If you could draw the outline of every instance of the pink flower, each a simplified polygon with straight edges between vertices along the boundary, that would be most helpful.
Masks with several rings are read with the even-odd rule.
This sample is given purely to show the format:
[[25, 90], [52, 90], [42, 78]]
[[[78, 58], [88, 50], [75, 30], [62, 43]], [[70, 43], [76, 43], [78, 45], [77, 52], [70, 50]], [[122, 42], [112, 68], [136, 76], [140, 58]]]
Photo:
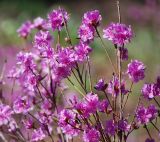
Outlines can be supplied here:
[[103, 108], [103, 106], [100, 107], [99, 104], [99, 99], [97, 95], [98, 94], [88, 93], [85, 98], [84, 97], [82, 102], [77, 102], [77, 99], [75, 102], [74, 107], [83, 117], [87, 118], [92, 114], [94, 113], [99, 109]]
[[143, 80], [145, 76], [144, 71], [145, 73], [145, 68], [146, 68], [142, 62], [137, 60], [132, 60], [131, 63], [128, 64], [127, 74], [128, 74], [130, 79], [134, 82], [137, 83], [138, 81]]
[[9, 133], [10, 132], [14, 132], [18, 129], [16, 128], [19, 128], [16, 122], [12, 117], [11, 119], [8, 125], [7, 125]]
[[21, 97], [20, 97], [15, 100], [13, 106], [13, 110], [14, 108], [15, 113], [26, 113], [32, 110], [33, 110], [33, 106], [32, 101], [29, 97], [25, 96]]
[[40, 128], [36, 129], [35, 129], [32, 134], [31, 140], [32, 142], [39, 141], [43, 140], [46, 136], [42, 129]]
[[37, 48], [40, 53], [40, 55], [44, 56], [42, 57], [51, 58], [53, 55], [53, 48], [51, 46], [51, 42], [53, 38], [51, 37], [53, 36], [51, 36], [49, 31], [40, 31], [35, 35], [34, 40], [34, 47]]
[[21, 26], [17, 31], [20, 37], [24, 38], [28, 38], [27, 37], [30, 33], [33, 27], [32, 23], [30, 21], [26, 21], [26, 22], [21, 25]]
[[108, 26], [110, 27], [105, 28], [103, 31], [104, 33], [103, 38], [105, 38], [111, 41], [112, 41], [112, 43], [120, 47], [121, 47], [126, 44], [130, 42], [132, 37], [133, 37], [133, 32], [132, 34], [131, 26], [128, 27], [124, 24], [116, 23], [112, 23]]
[[76, 123], [76, 113], [71, 110], [69, 110], [65, 109], [61, 111], [59, 115], [59, 121], [58, 123], [64, 133], [68, 135], [74, 137], [72, 136], [77, 136], [77, 135], [79, 132], [79, 130], [75, 128], [80, 126]]
[[97, 83], [94, 88], [99, 91], [105, 91], [105, 90], [107, 87], [107, 85], [103, 79], [100, 79]]
[[156, 85], [152, 84], [144, 84], [142, 90], [141, 91], [144, 97], [148, 99], [150, 99], [154, 98], [154, 89], [155, 87], [154, 86]]
[[22, 121], [24, 126], [25, 126], [26, 129], [30, 129], [34, 128], [34, 124], [32, 119], [28, 118], [30, 119], [24, 120]]
[[129, 125], [127, 120], [120, 120], [118, 123], [118, 127], [120, 130], [128, 132], [130, 130], [131, 126], [132, 125]]
[[109, 104], [107, 100], [103, 99], [105, 100], [103, 100], [100, 102], [99, 102], [98, 106], [98, 110], [101, 112], [105, 112], [107, 109]]
[[93, 41], [94, 37], [95, 29], [91, 26], [85, 25], [87, 24], [82, 24], [79, 28], [78, 33], [78, 37], [82, 40], [80, 41], [87, 43], [85, 42], [90, 43], [88, 42]]
[[57, 82], [61, 81], [63, 79], [68, 77], [69, 75], [70, 77], [71, 72], [71, 68], [64, 64], [56, 62], [54, 62], [51, 67], [52, 70], [51, 70], [53, 74], [53, 80]]
[[129, 92], [125, 87], [125, 83], [123, 80], [121, 83], [121, 87], [119, 87], [120, 83], [119, 85], [119, 80], [117, 76], [113, 76], [113, 79], [109, 82], [107, 90], [107, 92], [111, 94], [116, 97], [117, 96], [120, 94], [120, 90], [122, 94], [125, 95]]
[[28, 53], [23, 52], [19, 52], [17, 55], [17, 64], [21, 69], [22, 74], [23, 72], [28, 71], [26, 72], [30, 71], [30, 69], [34, 70], [36, 66], [36, 64], [34, 62], [34, 54], [30, 52]]
[[49, 14], [48, 16], [49, 20], [50, 24], [51, 22], [52, 29], [53, 31], [57, 30], [61, 31], [61, 30], [65, 23], [63, 22], [67, 22], [69, 18], [69, 16], [67, 12], [63, 9], [62, 9], [58, 8], [60, 9], [54, 10], [50, 13]]
[[89, 113], [95, 113], [97, 109], [99, 103], [99, 99], [97, 94], [89, 93], [88, 93], [85, 98], [85, 102], [84, 103], [86, 104], [87, 110]]
[[116, 133], [117, 125], [114, 121], [115, 120], [110, 119], [112, 120], [108, 120], [106, 123], [106, 133], [112, 135], [112, 136]]
[[12, 117], [11, 116], [13, 113], [12, 108], [11, 110], [10, 106], [2, 104], [0, 104], [0, 126], [8, 124], [10, 122]]
[[47, 47], [50, 46], [51, 40], [52, 40], [52, 36], [51, 36], [49, 31], [41, 31], [43, 30], [40, 31], [35, 35], [34, 40], [34, 47], [36, 47], [40, 50], [42, 50], [42, 49]]
[[100, 138], [100, 132], [94, 128], [88, 128], [90, 129], [86, 129], [84, 132], [83, 137], [84, 142], [99, 142]]
[[146, 108], [143, 106], [139, 106], [137, 110], [136, 111], [136, 117], [138, 124], [146, 124], [150, 121], [151, 121], [157, 117], [158, 113], [158, 110], [157, 109], [154, 105], [150, 104], [152, 105], [148, 106], [148, 108]]
[[38, 29], [41, 30], [45, 30], [49, 29], [49, 25], [48, 25], [47, 21], [40, 17], [37, 17], [35, 20], [34, 18], [33, 27]]
[[94, 10], [92, 11], [86, 12], [83, 17], [83, 23], [86, 24], [93, 26], [95, 26], [95, 27], [99, 25], [102, 19], [102, 17], [99, 12], [98, 10]]
[[89, 54], [92, 50], [92, 48], [86, 44], [81, 43], [75, 46], [75, 60], [78, 62], [82, 62], [86, 60], [87, 58], [88, 56], [89, 58]]
[[88, 111], [88, 108], [86, 103], [81, 102], [77, 102], [74, 106], [74, 107], [84, 118], [88, 118], [90, 115], [90, 111]]
[[72, 49], [68, 47], [64, 48], [59, 48], [57, 55], [57, 59], [55, 59], [59, 62], [58, 63], [65, 65], [69, 67], [71, 67], [75, 65], [75, 51]]

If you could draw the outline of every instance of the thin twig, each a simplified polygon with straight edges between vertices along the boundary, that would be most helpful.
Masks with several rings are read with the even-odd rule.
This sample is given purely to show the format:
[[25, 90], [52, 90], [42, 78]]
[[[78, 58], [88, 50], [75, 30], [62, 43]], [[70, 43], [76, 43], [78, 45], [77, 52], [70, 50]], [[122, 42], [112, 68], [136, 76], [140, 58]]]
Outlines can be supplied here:
[[71, 70], [75, 78], [78, 82], [82, 88], [85, 92], [86, 94], [87, 92], [87, 91], [84, 85], [83, 83], [82, 85], [82, 83], [78, 78], [73, 70]]
[[158, 102], [155, 98], [153, 98], [156, 103], [160, 109], [160, 104]]
[[144, 127], [146, 130], [150, 138], [152, 139], [152, 137], [150, 133], [148, 127], [147, 129], [147, 125], [144, 125]]
[[113, 111], [112, 105], [110, 101], [106, 92], [104, 91], [103, 91], [108, 102], [112, 109]]
[[132, 81], [129, 92], [127, 95], [127, 97], [123, 107], [123, 111], [128, 101], [129, 95], [131, 94], [133, 85], [133, 83]]
[[92, 87], [91, 74], [90, 66], [89, 59], [87, 59], [88, 67], [89, 80], [90, 88], [90, 92], [92, 92]]
[[101, 42], [103, 48], [105, 52], [110, 63], [112, 67], [114, 72], [116, 73], [116, 70], [114, 65], [111, 59], [106, 47], [105, 43], [104, 43], [100, 34], [96, 26], [95, 28], [96, 32]]
[[160, 131], [156, 125], [151, 121], [151, 123], [158, 132], [160, 132]]
[[68, 78], [67, 77], [68, 80], [77, 91], [84, 97], [86, 96], [79, 90], [77, 86], [75, 86], [75, 84]]

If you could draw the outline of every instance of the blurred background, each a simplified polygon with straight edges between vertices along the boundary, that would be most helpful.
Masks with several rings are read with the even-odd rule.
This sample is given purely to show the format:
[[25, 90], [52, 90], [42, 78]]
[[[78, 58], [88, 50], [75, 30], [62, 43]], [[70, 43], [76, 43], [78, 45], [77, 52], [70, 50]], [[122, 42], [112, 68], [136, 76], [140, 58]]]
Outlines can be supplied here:
[[[28, 43], [24, 43], [24, 41], [18, 37], [18, 35], [16, 31], [24, 21], [28, 20], [32, 20], [39, 16], [46, 18], [48, 13], [53, 9], [59, 7], [59, 6], [65, 8], [70, 14], [69, 28], [71, 33], [72, 38], [77, 42], [77, 30], [81, 22], [82, 17], [84, 12], [95, 9], [98, 9], [102, 15], [103, 21], [100, 30], [101, 30], [111, 22], [117, 22], [118, 20], [116, 2], [115, 0], [56, 0], [0, 0], [0, 73], [2, 70], [2, 66], [7, 58], [7, 69], [11, 68], [16, 58], [16, 53], [23, 48], [25, 44], [31, 45], [33, 39]], [[134, 32], [134, 37], [130, 44], [127, 47], [129, 51], [129, 61], [123, 65], [123, 71], [125, 71], [127, 63], [132, 59], [136, 59], [141, 60], [145, 64], [147, 68], [146, 73], [146, 77], [144, 81], [134, 86], [134, 93], [132, 97], [136, 100], [140, 93], [140, 89], [144, 82], [154, 82], [157, 76], [160, 75], [160, 22], [160, 0], [121, 0], [120, 4], [121, 6], [121, 10], [122, 22], [126, 24], [131, 25]], [[110, 65], [106, 58], [100, 43], [97, 38], [92, 45], [94, 51], [92, 54], [92, 74], [94, 77], [94, 81], [95, 81], [102, 77], [108, 81], [111, 77], [112, 73]], [[139, 142], [144, 141], [145, 132], [139, 130], [130, 137], [129, 142]], [[115, 53], [113, 45], [109, 42], [105, 41], [113, 61], [115, 61]], [[128, 110], [132, 110], [135, 105], [135, 101], [131, 100], [130, 101], [128, 106]]]

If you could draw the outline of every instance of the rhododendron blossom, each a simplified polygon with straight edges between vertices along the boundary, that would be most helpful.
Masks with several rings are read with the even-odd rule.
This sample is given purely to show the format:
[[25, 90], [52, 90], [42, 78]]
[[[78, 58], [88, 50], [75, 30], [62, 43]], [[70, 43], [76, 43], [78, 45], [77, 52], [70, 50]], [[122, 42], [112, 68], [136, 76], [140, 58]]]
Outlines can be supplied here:
[[83, 17], [83, 23], [84, 23], [88, 25], [95, 26], [99, 26], [100, 23], [102, 19], [102, 16], [101, 16], [99, 11], [98, 10], [94, 10], [92, 11], [86, 12]]
[[93, 129], [88, 129], [84, 132], [83, 136], [84, 142], [99, 142], [100, 136], [99, 130], [98, 132], [96, 129], [92, 128]]
[[13, 111], [10, 107], [10, 106], [2, 104], [0, 104], [0, 126], [5, 125], [8, 123], [9, 123], [10, 119], [11, 121], [11, 116], [13, 113]]
[[24, 38], [28, 38], [27, 37], [30, 33], [33, 27], [33, 23], [32, 25], [31, 21], [26, 21], [26, 22], [22, 24], [22, 25], [17, 31], [20, 37]]
[[59, 30], [60, 31], [64, 25], [66, 21], [67, 22], [69, 18], [69, 17], [68, 13], [63, 9], [59, 8], [60, 9], [54, 10], [50, 13], [49, 12], [48, 18], [51, 24], [53, 32], [55, 30]]
[[111, 41], [112, 41], [112, 43], [120, 47], [121, 47], [126, 44], [130, 42], [133, 35], [131, 28], [131, 26], [126, 26], [125, 24], [115, 23], [111, 23], [107, 28], [103, 30], [104, 33], [103, 38], [105, 38]]
[[145, 65], [140, 61], [136, 60], [132, 60], [131, 63], [128, 64], [128, 68], [127, 73], [128, 74], [130, 79], [134, 82], [136, 83], [141, 80], [143, 80], [145, 76], [144, 71], [145, 73]]
[[[70, 32], [70, 25], [69, 27], [70, 15], [67, 11], [61, 8], [51, 11], [46, 18], [37, 17], [32, 22], [28, 20], [18, 30], [18, 35], [24, 39], [26, 43], [26, 47], [18, 53], [15, 60], [16, 62], [5, 75], [5, 66], [3, 67], [4, 73], [0, 74], [0, 141], [2, 136], [12, 142], [18, 141], [23, 142], [38, 142], [42, 141], [61, 142], [75, 142], [79, 141], [88, 142], [126, 142], [130, 139], [130, 135], [137, 130], [141, 128], [145, 130], [147, 137], [143, 140], [146, 142], [152, 142], [156, 141], [152, 137], [160, 133], [159, 123], [160, 111], [160, 105], [159, 101], [160, 93], [160, 77], [157, 77], [156, 82], [144, 82], [147, 66], [137, 59], [131, 59], [130, 63], [127, 62], [130, 56], [130, 51], [126, 47], [133, 38], [133, 32], [130, 26], [124, 25], [120, 19], [120, 10], [119, 1], [117, 3], [119, 22], [111, 24], [105, 28], [101, 28], [102, 18], [100, 11], [96, 10], [88, 11], [82, 16], [82, 20], [77, 33], [74, 37]], [[107, 64], [94, 58], [94, 52], [97, 53], [98, 49], [94, 49], [102, 46], [104, 53], [108, 60]], [[97, 63], [107, 67], [107, 76], [103, 74], [97, 74]], [[108, 45], [104, 42], [105, 38], [111, 41], [114, 49], [109, 49], [116, 51], [110, 56], [108, 49]], [[137, 89], [137, 85], [141, 80], [141, 91]], [[154, 130], [150, 131], [149, 125], [153, 126]], [[102, 37], [100, 29], [103, 29], [103, 35]], [[4, 85], [9, 91], [5, 92]], [[32, 39], [28, 38], [29, 34]], [[97, 44], [93, 43], [98, 40]], [[92, 49], [93, 44], [96, 46]], [[128, 107], [130, 103], [132, 107]], [[4, 79], [4, 76], [9, 77]], [[106, 21], [109, 19], [102, 19]]]

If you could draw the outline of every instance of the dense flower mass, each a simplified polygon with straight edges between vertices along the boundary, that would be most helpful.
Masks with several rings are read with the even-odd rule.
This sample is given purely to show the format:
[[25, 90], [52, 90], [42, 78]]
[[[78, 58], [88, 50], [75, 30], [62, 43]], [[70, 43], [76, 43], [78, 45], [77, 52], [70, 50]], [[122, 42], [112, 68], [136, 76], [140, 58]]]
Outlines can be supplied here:
[[154, 105], [150, 105], [149, 107], [148, 105], [148, 108], [143, 107], [145, 106], [141, 106], [137, 109], [136, 114], [137, 122], [140, 124], [146, 124], [150, 121], [151, 121], [156, 117], [158, 113], [157, 109]]
[[88, 118], [92, 115], [90, 114], [95, 114], [97, 110], [102, 111], [100, 112], [105, 112], [105, 110], [106, 110], [108, 106], [108, 102], [106, 100], [100, 101], [99, 100], [98, 96], [97, 94], [89, 93], [84, 97], [83, 101], [78, 102], [76, 101], [74, 105], [75, 109], [85, 118]]
[[105, 83], [103, 79], [100, 79], [97, 83], [94, 88], [99, 91], [105, 91], [106, 87], [107, 89], [107, 84]]
[[40, 17], [36, 17], [38, 18], [34, 19], [33, 23], [33, 27], [38, 29], [41, 30], [47, 30], [49, 27], [49, 23], [46, 23], [48, 22], [44, 19]]
[[154, 84], [144, 84], [141, 92], [142, 92], [143, 96], [148, 99], [150, 99], [154, 98]]
[[67, 47], [68, 48], [59, 48], [57, 55], [57, 60], [59, 64], [61, 64], [65, 65], [69, 67], [73, 66], [76, 60], [76, 56], [75, 58], [76, 54], [75, 56], [75, 51]]
[[59, 115], [59, 125], [64, 133], [65, 133], [70, 136], [76, 136], [78, 134], [79, 130], [75, 128], [78, 127], [79, 127], [79, 126], [76, 121], [76, 115], [73, 111], [65, 109], [66, 110], [62, 110]]
[[83, 17], [83, 23], [86, 23], [84, 24], [89, 25], [97, 27], [100, 23], [102, 19], [102, 17], [99, 12], [98, 10], [94, 10], [92, 11], [86, 12]]
[[0, 104], [0, 126], [8, 124], [11, 120], [11, 116], [13, 113], [12, 108], [11, 110], [10, 106], [2, 104]]
[[88, 47], [88, 44], [80, 43], [79, 44], [75, 46], [75, 60], [78, 62], [82, 62], [86, 61], [89, 57], [89, 53], [93, 50], [92, 49], [89, 45]]
[[[15, 65], [9, 72], [8, 78], [11, 80], [11, 96], [7, 98], [5, 93], [3, 93], [3, 87], [7, 82], [3, 75], [4, 66], [0, 75], [0, 135], [0, 140], [4, 134], [7, 140], [12, 141], [35, 142], [43, 141], [62, 142], [77, 141], [81, 137], [80, 141], [89, 142], [104, 142], [127, 141], [130, 134], [141, 127], [147, 130], [150, 138], [146, 139], [146, 142], [154, 142], [149, 131], [148, 123], [152, 125], [159, 134], [160, 131], [158, 127], [159, 121], [159, 112], [160, 104], [157, 100], [160, 95], [160, 77], [157, 77], [156, 82], [144, 84], [141, 90], [141, 94], [138, 102], [131, 103], [136, 105], [136, 109], [131, 111], [127, 107], [130, 98], [130, 94], [134, 95], [134, 84], [144, 79], [145, 66], [141, 61], [133, 60], [128, 65], [127, 72], [123, 72], [124, 62], [128, 60], [129, 54], [129, 50], [123, 46], [131, 41], [133, 34], [130, 26], [118, 23], [111, 23], [109, 27], [105, 28], [103, 37], [111, 41], [114, 45], [116, 52], [114, 61], [110, 58], [102, 38], [98, 27], [102, 21], [102, 17], [97, 9], [84, 13], [77, 35], [72, 39], [68, 25], [69, 15], [64, 9], [59, 8], [48, 14], [48, 19], [44, 19], [40, 17], [33, 20], [33, 22], [27, 21], [18, 29], [19, 36], [24, 38], [27, 44], [31, 38], [26, 38], [30, 35], [34, 37], [32, 41], [33, 48], [26, 46], [23, 50], [18, 53]], [[99, 77], [93, 68], [94, 62], [90, 53], [94, 50], [91, 43], [93, 43], [95, 38], [100, 40], [101, 44], [105, 50], [107, 56], [112, 66], [107, 65], [107, 68], [113, 68], [113, 72], [108, 72], [112, 75], [112, 79], [108, 82], [109, 77], [104, 76], [107, 80], [99, 79], [97, 83], [94, 81]], [[148, 104], [150, 100], [154, 104]], [[76, 39], [76, 44], [73, 43], [74, 39]], [[142, 104], [147, 104], [147, 108]], [[128, 74], [129, 78], [125, 75]], [[132, 121], [130, 118], [134, 118]], [[102, 62], [104, 66], [106, 65]]]
[[41, 128], [34, 130], [34, 132], [32, 134], [32, 140], [30, 141], [34, 142], [43, 140], [46, 136]]
[[108, 120], [106, 123], [106, 133], [113, 136], [116, 132], [117, 126], [117, 124], [113, 121], [115, 120]]
[[23, 123], [26, 129], [30, 129], [34, 128], [34, 124], [32, 119], [30, 118], [26, 119], [28, 120], [23, 120]]
[[78, 34], [78, 35], [81, 40], [81, 41], [85, 42], [89, 42], [93, 40], [94, 39], [94, 35], [95, 31], [93, 27], [91, 26], [87, 26], [89, 25], [82, 24], [79, 29]]
[[145, 76], [144, 71], [145, 73], [145, 68], [146, 68], [142, 62], [137, 60], [132, 60], [131, 63], [128, 64], [128, 68], [127, 73], [128, 74], [130, 79], [134, 82], [136, 83], [141, 80], [143, 80]]
[[131, 26], [126, 26], [125, 24], [115, 23], [111, 23], [108, 27], [103, 30], [104, 33], [103, 38], [105, 38], [111, 41], [112, 41], [112, 43], [120, 47], [121, 47], [126, 44], [130, 42], [132, 37], [133, 37], [133, 32], [132, 34]]
[[29, 72], [30, 70], [34, 70], [36, 66], [35, 62], [34, 61], [35, 57], [34, 59], [34, 54], [30, 52], [28, 53], [23, 52], [19, 52], [17, 55], [17, 65], [21, 68], [21, 72], [24, 73], [25, 72]]
[[119, 95], [120, 93], [124, 95], [126, 95], [129, 91], [125, 88], [125, 84], [124, 82], [125, 81], [121, 82], [121, 87], [119, 87], [119, 81], [118, 77], [114, 76], [113, 75], [113, 79], [109, 82], [107, 90], [108, 93], [113, 95], [115, 97]]
[[32, 23], [30, 21], [26, 21], [26, 22], [21, 25], [21, 26], [17, 31], [20, 37], [24, 38], [28, 38], [27, 37], [30, 33], [33, 27]]
[[106, 112], [109, 105], [108, 101], [104, 99], [103, 101], [102, 99], [101, 103], [100, 101], [98, 105], [98, 110], [101, 112]]
[[51, 43], [52, 38], [49, 32], [50, 31], [42, 31], [38, 32], [35, 36], [35, 42], [34, 40], [35, 45], [33, 45], [39, 49], [44, 48], [46, 48], [48, 46], [50, 46], [50, 41]]
[[90, 128], [92, 129], [88, 129], [84, 132], [83, 137], [84, 142], [99, 142], [100, 136], [100, 132], [94, 128]]
[[142, 94], [144, 98], [151, 100], [151, 99], [155, 98], [155, 97], [160, 95], [160, 78], [158, 77], [157, 76], [157, 81], [154, 83], [145, 83], [142, 88], [141, 91]]
[[131, 124], [130, 126], [126, 120], [120, 120], [118, 123], [118, 127], [120, 130], [128, 132], [130, 130], [131, 126]]
[[93, 40], [95, 36], [95, 31], [97, 27], [98, 26], [99, 26], [102, 19], [102, 18], [98, 10], [93, 10], [95, 11], [89, 11], [85, 13], [83, 17], [81, 26], [79, 27], [78, 34], [79, 39], [80, 37], [81, 42], [86, 43], [90, 43], [92, 40], [93, 42]]
[[85, 102], [87, 109], [89, 113], [95, 113], [98, 105], [99, 101], [97, 94], [96, 94], [91, 93], [87, 94], [85, 98]]
[[25, 96], [21, 97], [20, 97], [16, 99], [14, 103], [13, 108], [16, 114], [17, 113], [26, 113], [34, 108], [33, 107], [32, 101], [29, 97]]
[[35, 35], [34, 40], [34, 47], [37, 48], [40, 53], [43, 57], [49, 57], [53, 56], [53, 49], [51, 47], [52, 36], [50, 35], [49, 31], [41, 31], [43, 30], [40, 31]]
[[67, 21], [68, 21], [69, 17], [68, 13], [63, 9], [59, 8], [60, 9], [54, 10], [50, 13], [49, 13], [48, 17], [52, 27], [52, 30], [55, 31], [56, 30], [61, 31], [62, 28]]

